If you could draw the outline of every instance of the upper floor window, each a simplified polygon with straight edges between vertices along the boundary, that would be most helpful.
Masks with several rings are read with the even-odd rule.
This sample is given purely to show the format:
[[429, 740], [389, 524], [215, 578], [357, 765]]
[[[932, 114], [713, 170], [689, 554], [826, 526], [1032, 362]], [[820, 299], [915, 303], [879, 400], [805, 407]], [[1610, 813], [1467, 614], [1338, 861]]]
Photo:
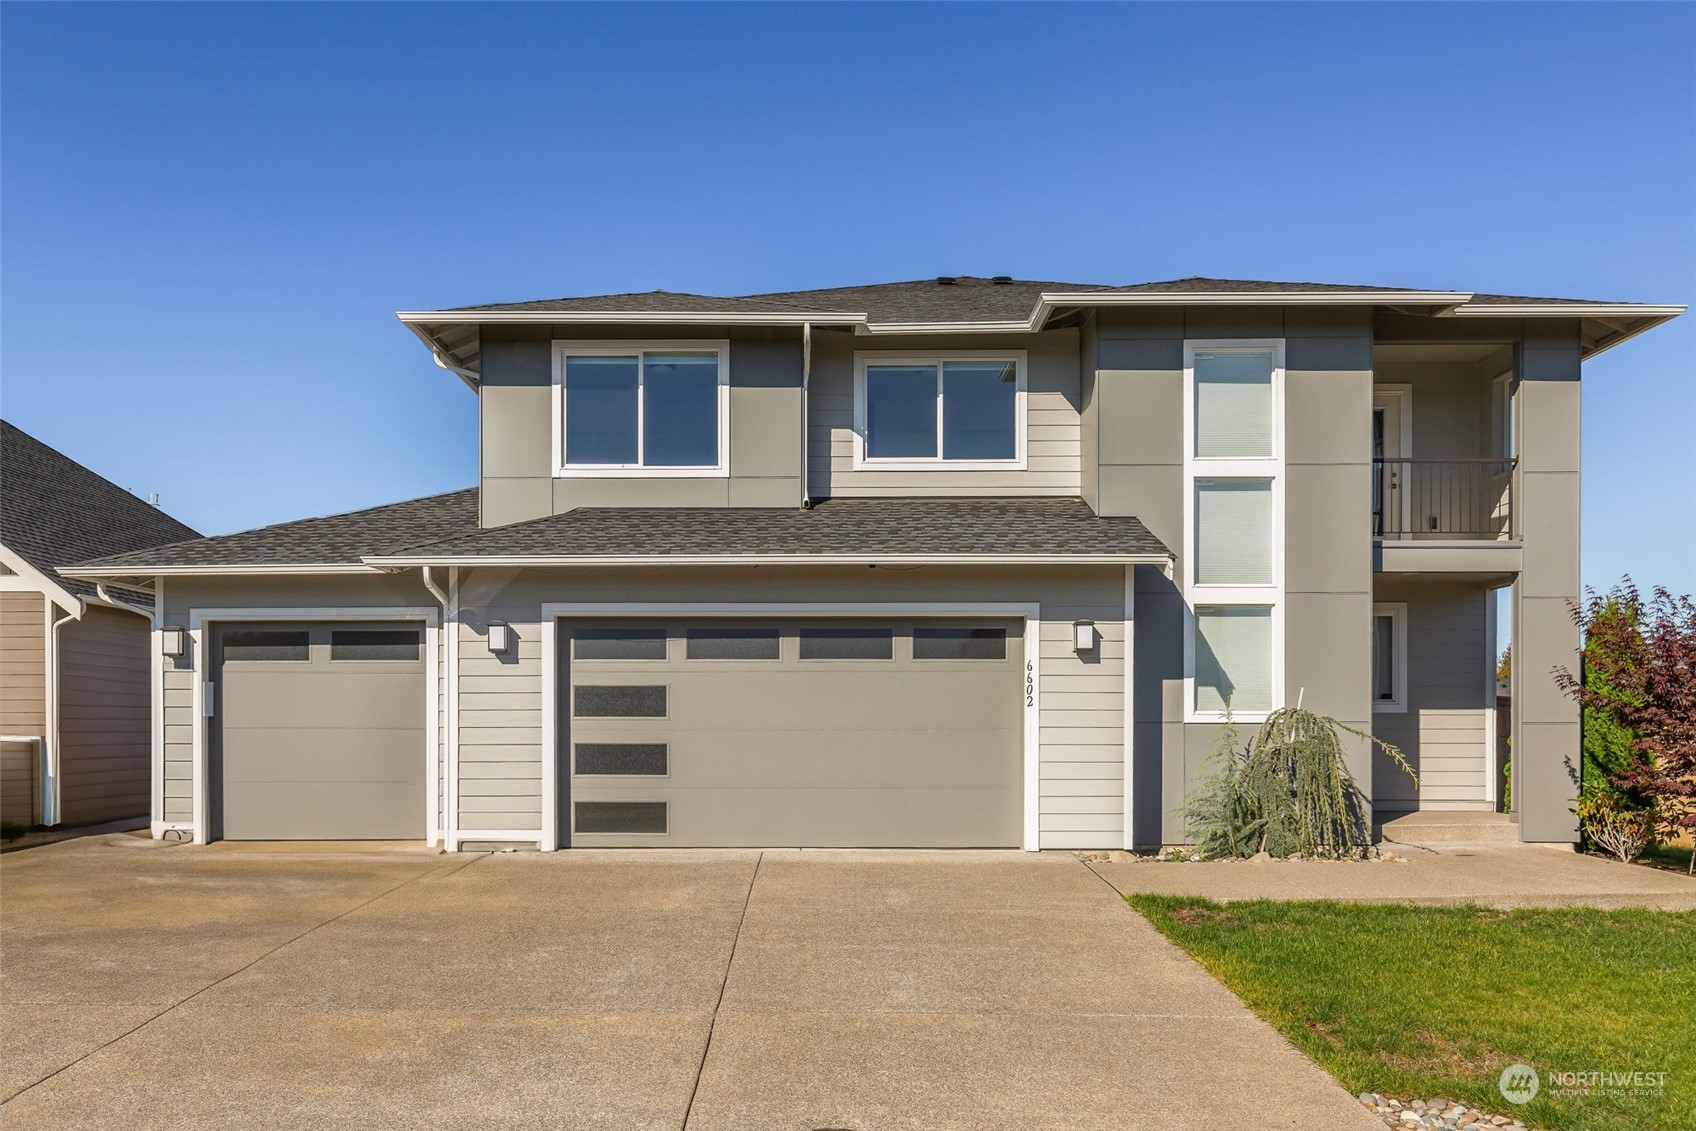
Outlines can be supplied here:
[[1193, 352], [1195, 458], [1264, 459], [1274, 457], [1274, 405], [1273, 374], [1277, 364], [1274, 348], [1256, 346], [1246, 347], [1196, 348]]
[[594, 343], [559, 342], [555, 348], [555, 422], [558, 475], [727, 475], [728, 427], [728, 347], [724, 342]]
[[855, 466], [876, 469], [939, 467], [966, 469], [977, 467], [1015, 468], [1023, 466], [1026, 366], [1024, 351], [999, 351], [969, 354], [857, 354], [856, 389]]

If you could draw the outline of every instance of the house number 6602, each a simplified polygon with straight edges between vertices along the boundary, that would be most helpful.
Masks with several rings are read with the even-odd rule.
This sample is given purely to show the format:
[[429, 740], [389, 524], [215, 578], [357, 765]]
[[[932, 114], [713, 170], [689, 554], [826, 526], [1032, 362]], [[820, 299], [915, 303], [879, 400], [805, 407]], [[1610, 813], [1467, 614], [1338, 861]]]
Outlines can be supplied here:
[[1034, 707], [1034, 662], [1027, 661], [1025, 687], [1026, 707]]

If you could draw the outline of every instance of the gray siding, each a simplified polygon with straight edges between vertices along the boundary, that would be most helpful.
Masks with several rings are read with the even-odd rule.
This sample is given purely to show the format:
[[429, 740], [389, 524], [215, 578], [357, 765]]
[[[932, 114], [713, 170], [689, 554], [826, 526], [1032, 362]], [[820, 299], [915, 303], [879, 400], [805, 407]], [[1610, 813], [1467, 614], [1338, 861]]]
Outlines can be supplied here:
[[81, 619], [64, 624], [59, 631], [59, 759], [61, 819], [64, 823], [88, 823], [142, 815], [148, 813], [151, 775], [149, 621], [132, 613], [90, 605]]
[[[587, 506], [799, 506], [801, 501], [801, 342], [739, 337], [730, 342], [729, 474], [724, 477], [555, 478], [551, 335], [574, 336], [565, 328], [541, 328], [551, 336], [482, 341], [482, 387], [479, 399], [483, 526], [496, 526]], [[725, 333], [703, 331], [687, 335], [694, 339], [724, 337]]]
[[[1080, 495], [1081, 469], [1079, 333], [1068, 329], [1027, 335], [887, 337], [868, 338], [841, 332], [815, 332], [809, 400], [809, 489], [814, 497], [898, 495]], [[853, 465], [855, 351], [929, 351], [952, 350], [1027, 350], [1027, 457], [1025, 470], [986, 470], [855, 471]]]
[[1373, 802], [1380, 814], [1414, 810], [1473, 810], [1489, 808], [1486, 763], [1487, 709], [1494, 706], [1494, 678], [1486, 682], [1492, 665], [1493, 641], [1486, 638], [1488, 591], [1473, 582], [1425, 578], [1378, 578], [1375, 601], [1406, 604], [1407, 703], [1405, 712], [1374, 712], [1372, 733], [1399, 748], [1420, 777], [1419, 788], [1381, 752], [1374, 753]]

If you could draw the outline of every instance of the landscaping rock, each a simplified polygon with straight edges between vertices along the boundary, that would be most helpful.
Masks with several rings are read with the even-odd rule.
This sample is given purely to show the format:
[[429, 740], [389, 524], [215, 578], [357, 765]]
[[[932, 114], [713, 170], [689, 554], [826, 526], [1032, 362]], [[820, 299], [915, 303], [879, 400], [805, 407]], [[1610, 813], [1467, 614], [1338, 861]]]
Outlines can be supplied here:
[[1376, 1093], [1359, 1094], [1359, 1101], [1393, 1131], [1474, 1131], [1528, 1131], [1519, 1119], [1500, 1115], [1492, 1116], [1468, 1108], [1445, 1097], [1409, 1100], [1405, 1103]]

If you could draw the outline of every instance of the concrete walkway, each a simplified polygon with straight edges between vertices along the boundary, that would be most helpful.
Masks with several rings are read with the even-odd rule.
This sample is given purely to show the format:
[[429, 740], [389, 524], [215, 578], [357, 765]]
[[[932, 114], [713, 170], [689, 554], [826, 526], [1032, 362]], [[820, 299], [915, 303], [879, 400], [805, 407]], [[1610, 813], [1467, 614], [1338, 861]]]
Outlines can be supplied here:
[[416, 850], [275, 851], [169, 846], [134, 836], [104, 836], [43, 847], [1, 858], [0, 1119], [7, 1127], [534, 1127], [752, 1131], [775, 1129], [1289, 1128], [1369, 1131], [1380, 1126], [1352, 1098], [1126, 906], [1107, 883], [1069, 854], [641, 851], [447, 857]]
[[1354, 862], [1297, 861], [1176, 863], [1150, 860], [1126, 861], [1125, 853], [1113, 854], [1116, 860], [1090, 862], [1091, 869], [1122, 893], [1190, 895], [1222, 901], [1249, 899], [1300, 900], [1325, 899], [1355, 902], [1473, 903], [1502, 908], [1537, 906], [1641, 907], [1665, 910], [1696, 910], [1696, 881], [1682, 873], [1617, 862], [1549, 847], [1516, 845], [1447, 845], [1422, 848], [1391, 844], [1387, 848], [1404, 858], [1400, 861]]

